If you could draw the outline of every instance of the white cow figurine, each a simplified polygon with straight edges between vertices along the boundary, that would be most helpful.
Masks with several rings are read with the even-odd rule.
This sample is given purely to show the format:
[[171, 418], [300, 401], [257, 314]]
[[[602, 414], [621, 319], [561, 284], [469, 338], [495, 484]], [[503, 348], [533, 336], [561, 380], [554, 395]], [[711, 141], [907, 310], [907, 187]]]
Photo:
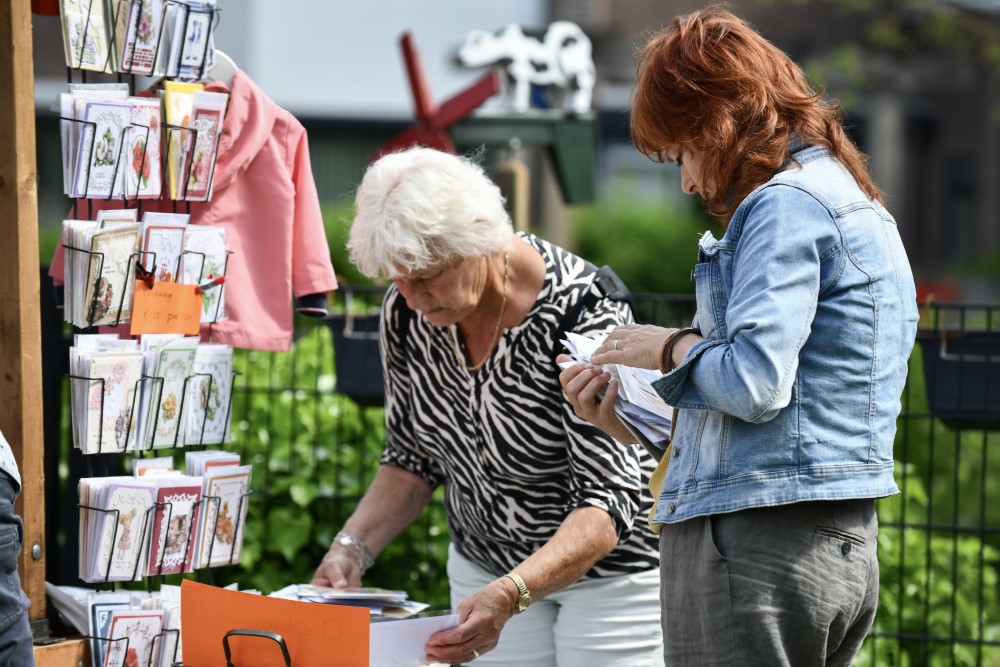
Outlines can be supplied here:
[[565, 89], [567, 110], [577, 113], [590, 111], [595, 75], [590, 40], [575, 23], [559, 20], [549, 25], [542, 41], [526, 35], [518, 24], [509, 24], [497, 34], [479, 30], [470, 32], [458, 53], [459, 62], [468, 67], [478, 67], [507, 62], [507, 73], [514, 86], [513, 109], [524, 112], [530, 108], [530, 84], [558, 86]]

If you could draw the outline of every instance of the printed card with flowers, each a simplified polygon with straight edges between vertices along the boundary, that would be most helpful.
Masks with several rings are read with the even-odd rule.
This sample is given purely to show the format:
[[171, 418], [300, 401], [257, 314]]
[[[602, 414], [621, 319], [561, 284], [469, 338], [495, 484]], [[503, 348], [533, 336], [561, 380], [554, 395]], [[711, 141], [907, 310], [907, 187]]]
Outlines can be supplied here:
[[[198, 284], [212, 277], [225, 276], [228, 258], [224, 228], [192, 225], [187, 228], [184, 248], [186, 260], [183, 265], [181, 282], [188, 284]], [[201, 317], [202, 323], [222, 321], [227, 318], [225, 305], [226, 283], [204, 292]]]
[[118, 23], [116, 27], [116, 42], [119, 46], [118, 64], [121, 72], [148, 76], [153, 74], [158, 46], [160, 42], [165, 0], [118, 0]]
[[186, 409], [187, 433], [185, 440], [187, 444], [218, 444], [230, 441], [230, 414], [233, 380], [233, 348], [227, 345], [205, 343], [198, 346], [192, 372], [191, 387], [187, 394], [188, 405]]
[[195, 131], [193, 150], [186, 154], [182, 172], [187, 175], [187, 185], [184, 198], [191, 201], [207, 201], [211, 195], [213, 177], [219, 139], [222, 129], [224, 116], [229, 94], [201, 91], [193, 94], [192, 125]]
[[121, 196], [124, 171], [123, 165], [125, 135], [131, 119], [131, 104], [126, 100], [100, 99], [88, 99], [82, 115], [78, 115], [84, 122], [81, 128], [74, 175], [73, 196], [91, 198], [112, 198]]
[[246, 516], [250, 499], [251, 465], [233, 467], [223, 467], [206, 470], [204, 481], [202, 524], [199, 529], [198, 550], [196, 568], [239, 563], [241, 555]]
[[141, 354], [136, 351], [116, 351], [98, 352], [83, 357], [72, 382], [78, 396], [86, 400], [82, 413], [74, 411], [74, 421], [78, 414], [83, 414], [80, 447], [84, 454], [106, 453], [124, 451], [128, 438], [132, 437], [127, 431], [136, 427], [137, 421], [131, 416], [135, 402], [134, 395], [141, 376]]
[[146, 446], [155, 448], [183, 446], [182, 411], [185, 393], [191, 391], [188, 379], [191, 373], [199, 340], [197, 337], [185, 337], [165, 344], [155, 351], [155, 361], [149, 374], [153, 377], [162, 379], [157, 390], [153, 390], [154, 402], [150, 407], [146, 433], [147, 437]]
[[129, 198], [157, 198], [161, 195], [162, 182], [160, 162], [161, 148], [161, 106], [158, 99], [153, 99], [133, 97], [128, 99], [131, 105], [130, 125], [126, 137], [126, 145], [124, 149], [124, 197]]
[[[138, 667], [151, 664], [151, 656], [155, 639], [160, 634], [163, 622], [163, 610], [116, 610], [111, 613], [110, 630], [111, 640], [108, 647], [103, 667]], [[125, 638], [129, 641], [114, 641]]]

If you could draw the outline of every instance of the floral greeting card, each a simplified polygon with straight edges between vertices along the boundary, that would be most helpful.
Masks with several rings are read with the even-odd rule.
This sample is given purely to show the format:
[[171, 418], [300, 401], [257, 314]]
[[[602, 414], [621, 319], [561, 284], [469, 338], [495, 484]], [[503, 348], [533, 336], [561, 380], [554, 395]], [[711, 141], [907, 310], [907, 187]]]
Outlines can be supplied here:
[[126, 137], [126, 144], [123, 150], [124, 156], [124, 197], [129, 198], [158, 198], [161, 193], [162, 183], [160, 162], [161, 150], [161, 106], [158, 99], [130, 98], [131, 107], [130, 124]]
[[191, 388], [187, 395], [187, 434], [185, 441], [189, 444], [217, 444], [228, 442], [230, 438], [230, 420], [233, 377], [233, 350], [231, 346], [218, 344], [202, 344], [198, 347], [192, 372]]
[[[181, 282], [191, 284], [199, 284], [210, 277], [225, 276], [228, 256], [224, 228], [199, 226], [188, 226], [185, 238], [185, 256], [188, 260], [184, 262]], [[204, 293], [201, 319], [202, 323], [226, 320], [225, 297], [227, 285], [223, 284]]]
[[[134, 351], [100, 352], [84, 357], [73, 382], [80, 398], [86, 400], [82, 413], [86, 415], [82, 421], [81, 448], [84, 454], [91, 454], [124, 451], [130, 428], [135, 429], [137, 422], [132, 412], [136, 403], [134, 394], [141, 376], [141, 355]], [[79, 412], [74, 410], [74, 420]]]
[[189, 379], [194, 362], [198, 342], [198, 338], [182, 338], [163, 345], [156, 353], [156, 359], [149, 375], [162, 379], [158, 389], [153, 391], [154, 401], [150, 407], [147, 425], [147, 447], [151, 446], [155, 448], [183, 445], [181, 424], [182, 410], [185, 393], [191, 391]]
[[121, 197], [123, 171], [121, 166], [124, 149], [124, 137], [131, 118], [131, 104], [127, 101], [96, 99], [86, 100], [83, 114], [76, 116], [84, 121], [80, 134], [73, 188], [73, 197], [100, 198]]
[[223, 117], [228, 100], [228, 94], [200, 91], [193, 94], [192, 125], [196, 132], [193, 150], [185, 156], [185, 161], [182, 173], [187, 173], [187, 185], [184, 198], [193, 201], [206, 201], [210, 198], [212, 181], [217, 153], [219, 137], [222, 131]]
[[118, 4], [118, 23], [116, 31], [116, 42], [119, 46], [119, 63], [120, 71], [133, 74], [152, 75], [155, 63], [157, 49], [160, 43], [164, 8], [164, 0], [121, 0]]
[[111, 612], [110, 635], [113, 640], [127, 637], [128, 641], [112, 641], [108, 647], [103, 667], [125, 667], [149, 665], [155, 639], [161, 630], [163, 621], [163, 612], [159, 610], [117, 610]]

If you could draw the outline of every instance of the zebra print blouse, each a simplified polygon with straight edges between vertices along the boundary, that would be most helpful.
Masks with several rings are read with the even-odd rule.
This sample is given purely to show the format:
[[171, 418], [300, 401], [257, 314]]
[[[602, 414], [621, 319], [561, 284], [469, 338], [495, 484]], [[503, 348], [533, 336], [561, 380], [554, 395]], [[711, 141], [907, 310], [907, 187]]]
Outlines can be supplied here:
[[[462, 555], [498, 576], [513, 569], [552, 538], [569, 512], [580, 506], [595, 506], [610, 513], [620, 544], [586, 573], [585, 578], [616, 576], [653, 568], [658, 565], [658, 544], [645, 519], [651, 505], [647, 483], [654, 461], [640, 448], [621, 445], [575, 415], [561, 389], [555, 357], [565, 350], [560, 341], [566, 328], [586, 336], [632, 320], [626, 304], [602, 298], [593, 283], [595, 268], [571, 253], [534, 236], [522, 235], [520, 241], [534, 245], [546, 262], [546, 275], [538, 298], [522, 323], [503, 332], [496, 348], [479, 372], [468, 372], [451, 338], [458, 330], [437, 327], [409, 309], [395, 287], [387, 292], [382, 308], [381, 347], [385, 371], [387, 440], [381, 462], [415, 473], [433, 487], [443, 484], [451, 540]], [[584, 307], [577, 323], [563, 324], [566, 313], [592, 289], [591, 307]]]

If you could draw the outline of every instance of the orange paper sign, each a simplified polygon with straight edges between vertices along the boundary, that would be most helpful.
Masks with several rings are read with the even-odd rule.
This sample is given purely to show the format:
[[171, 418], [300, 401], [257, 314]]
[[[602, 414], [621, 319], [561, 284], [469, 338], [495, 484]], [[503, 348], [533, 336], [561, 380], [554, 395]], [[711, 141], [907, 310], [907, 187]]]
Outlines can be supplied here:
[[156, 282], [150, 287], [145, 281], [137, 280], [135, 284], [134, 301], [131, 317], [131, 335], [166, 333], [197, 335], [200, 329], [200, 321], [203, 297], [195, 285], [169, 282]]
[[[278, 634], [284, 639], [293, 667], [369, 667], [370, 612], [367, 608], [323, 604], [276, 598], [227, 590], [183, 579], [181, 586], [181, 610], [183, 646], [183, 662], [186, 667], [226, 667], [222, 639], [232, 629], [266, 631]], [[234, 636], [229, 639], [232, 663], [241, 667], [276, 667], [284, 664], [280, 647], [272, 640], [264, 637]]]

